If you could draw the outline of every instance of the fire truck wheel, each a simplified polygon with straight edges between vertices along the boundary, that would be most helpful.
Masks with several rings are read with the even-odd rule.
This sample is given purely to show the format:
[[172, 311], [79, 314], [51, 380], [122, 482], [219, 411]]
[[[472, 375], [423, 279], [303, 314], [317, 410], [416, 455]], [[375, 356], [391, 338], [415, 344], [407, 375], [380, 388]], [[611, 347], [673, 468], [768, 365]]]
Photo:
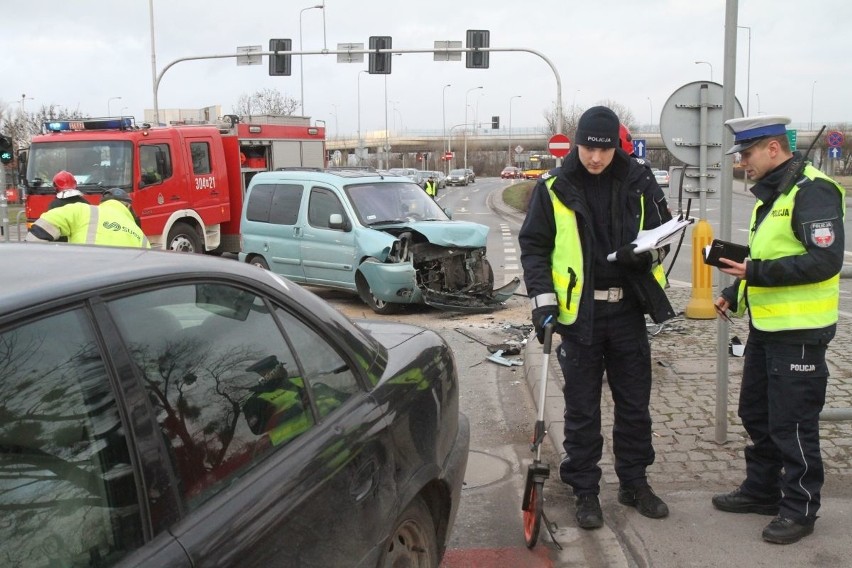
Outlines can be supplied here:
[[194, 227], [184, 222], [179, 222], [174, 224], [169, 233], [167, 249], [180, 252], [201, 253], [203, 249], [200, 237]]
[[259, 256], [254, 256], [247, 259], [247, 263], [264, 269], [269, 270], [268, 264], [263, 257]]

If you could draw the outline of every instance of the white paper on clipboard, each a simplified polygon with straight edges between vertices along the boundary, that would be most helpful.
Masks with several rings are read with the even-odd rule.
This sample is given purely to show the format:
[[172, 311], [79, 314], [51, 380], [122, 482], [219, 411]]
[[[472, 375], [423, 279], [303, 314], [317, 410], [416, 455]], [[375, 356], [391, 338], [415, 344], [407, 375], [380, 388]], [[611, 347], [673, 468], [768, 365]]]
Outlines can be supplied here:
[[[687, 226], [694, 222], [694, 218], [685, 218], [678, 216], [654, 229], [642, 231], [640, 231], [632, 243], [636, 244], [635, 253], [639, 253], [648, 251], [662, 247], [674, 241]], [[606, 258], [613, 263], [616, 259], [616, 253], [612, 252]]]

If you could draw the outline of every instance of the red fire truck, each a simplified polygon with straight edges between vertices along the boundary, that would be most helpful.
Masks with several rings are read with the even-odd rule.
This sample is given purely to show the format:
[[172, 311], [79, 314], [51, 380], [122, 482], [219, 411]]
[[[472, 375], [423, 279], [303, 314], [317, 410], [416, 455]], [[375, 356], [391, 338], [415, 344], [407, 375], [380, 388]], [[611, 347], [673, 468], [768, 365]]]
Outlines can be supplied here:
[[154, 247], [183, 251], [220, 253], [239, 251], [240, 217], [245, 187], [257, 172], [296, 166], [322, 167], [326, 166], [325, 127], [311, 126], [308, 118], [268, 116], [242, 118], [227, 114], [219, 124], [177, 125], [161, 127], [137, 126], [132, 117], [47, 121], [43, 125], [43, 133], [34, 137], [19, 167], [26, 172], [22, 182], [28, 224], [33, 223], [46, 209], [57, 193], [51, 182], [57, 171], [65, 170], [74, 174], [78, 188], [90, 202], [97, 203], [105, 190], [118, 187], [130, 193], [143, 230]]

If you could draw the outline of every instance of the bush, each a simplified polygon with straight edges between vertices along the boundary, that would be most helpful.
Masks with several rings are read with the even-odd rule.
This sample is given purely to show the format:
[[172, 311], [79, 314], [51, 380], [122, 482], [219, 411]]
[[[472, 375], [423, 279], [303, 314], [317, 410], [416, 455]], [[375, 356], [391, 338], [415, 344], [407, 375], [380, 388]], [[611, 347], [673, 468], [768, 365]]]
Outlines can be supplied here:
[[526, 212], [532, 191], [535, 185], [535, 180], [525, 180], [512, 185], [507, 188], [503, 191], [503, 199], [506, 204], [521, 212]]

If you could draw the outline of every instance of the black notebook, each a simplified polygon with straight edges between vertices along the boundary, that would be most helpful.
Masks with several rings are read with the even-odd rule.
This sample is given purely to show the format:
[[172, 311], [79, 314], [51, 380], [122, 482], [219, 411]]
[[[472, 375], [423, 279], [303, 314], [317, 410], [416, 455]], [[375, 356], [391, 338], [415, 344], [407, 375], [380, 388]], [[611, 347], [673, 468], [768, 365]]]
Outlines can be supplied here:
[[740, 263], [744, 261], [749, 255], [749, 246], [714, 239], [711, 244], [705, 247], [704, 252], [704, 262], [709, 265], [725, 268], [729, 265], [719, 262], [719, 258], [725, 258]]

